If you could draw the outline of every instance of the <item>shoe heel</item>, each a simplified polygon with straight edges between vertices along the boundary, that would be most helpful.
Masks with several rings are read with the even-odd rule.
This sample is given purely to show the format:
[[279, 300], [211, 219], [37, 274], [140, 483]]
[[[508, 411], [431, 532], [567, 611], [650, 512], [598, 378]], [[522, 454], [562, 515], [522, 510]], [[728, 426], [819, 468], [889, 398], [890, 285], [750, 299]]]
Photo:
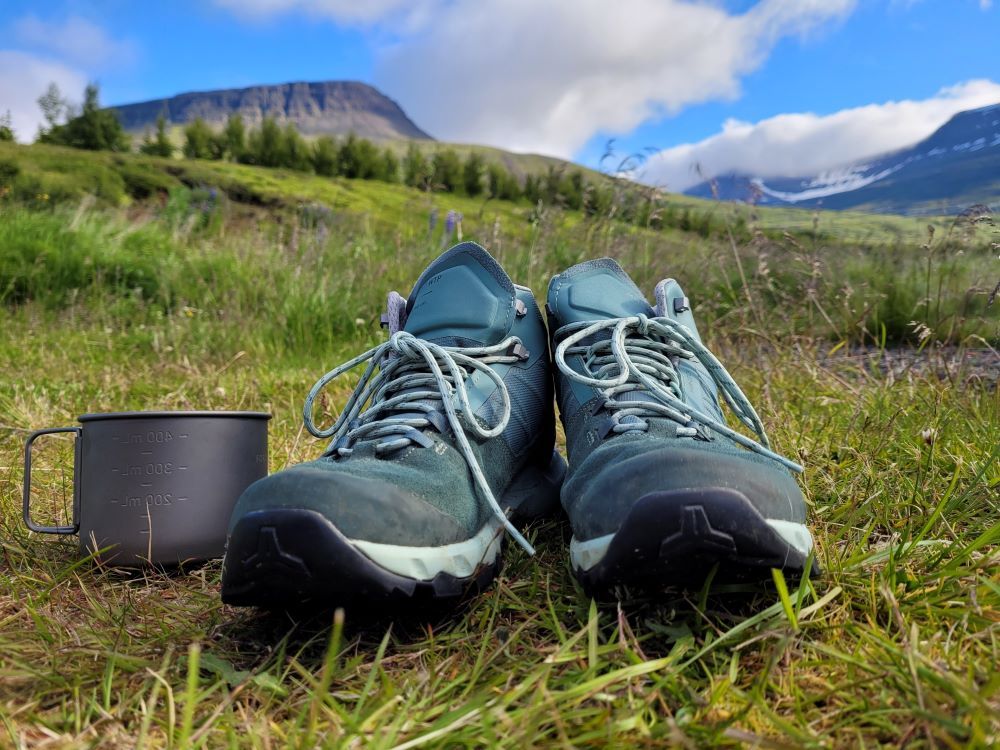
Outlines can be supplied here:
[[559, 453], [554, 450], [548, 464], [527, 464], [514, 479], [500, 500], [500, 504], [505, 510], [509, 509], [511, 520], [517, 524], [552, 515], [559, 509], [560, 491], [567, 469], [566, 463]]

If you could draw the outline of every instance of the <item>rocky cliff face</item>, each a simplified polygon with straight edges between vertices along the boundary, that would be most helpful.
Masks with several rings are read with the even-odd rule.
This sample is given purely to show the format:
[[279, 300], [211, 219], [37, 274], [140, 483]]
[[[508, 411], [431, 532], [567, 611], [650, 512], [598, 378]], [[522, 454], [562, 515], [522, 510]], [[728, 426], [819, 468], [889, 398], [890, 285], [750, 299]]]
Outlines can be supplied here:
[[355, 135], [377, 140], [406, 138], [415, 139], [432, 139], [429, 135], [414, 124], [397, 103], [367, 84], [347, 81], [309, 82], [255, 86], [247, 88], [185, 93], [173, 97], [114, 107], [127, 131], [138, 133], [153, 128], [159, 115], [165, 115], [168, 124], [183, 125], [199, 117], [213, 125], [222, 125], [232, 112], [240, 114], [249, 126], [256, 126], [267, 116], [281, 123], [293, 122], [303, 134]]

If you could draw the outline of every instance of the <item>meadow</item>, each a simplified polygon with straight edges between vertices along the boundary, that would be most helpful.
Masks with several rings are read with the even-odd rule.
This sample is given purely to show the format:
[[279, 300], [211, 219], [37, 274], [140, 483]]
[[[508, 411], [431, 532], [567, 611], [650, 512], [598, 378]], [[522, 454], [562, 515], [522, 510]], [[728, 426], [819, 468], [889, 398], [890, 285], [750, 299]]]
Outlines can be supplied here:
[[[1000, 326], [996, 229], [987, 218], [933, 220], [755, 209], [669, 198], [699, 217], [698, 228], [633, 226], [610, 216], [589, 217], [559, 208], [429, 193], [395, 185], [244, 166], [0, 145], [0, 747], [528, 747], [532, 746], [987, 747], [1000, 743]], [[684, 284], [706, 339], [756, 405], [778, 450], [800, 460], [822, 577], [767, 585], [713, 586], [709, 570], [702, 588], [590, 601], [568, 570], [567, 527], [558, 517], [529, 528], [536, 558], [508, 544], [498, 584], [468, 598], [456, 613], [263, 612], [222, 605], [217, 561], [179, 571], [128, 573], [81, 560], [75, 542], [30, 534], [20, 523], [22, 443], [29, 430], [72, 423], [84, 412], [138, 409], [259, 409], [271, 412], [270, 471], [317, 456], [322, 447], [301, 429], [301, 402], [316, 376], [383, 339], [378, 319], [390, 288], [406, 294], [422, 268], [459, 236], [487, 246], [514, 279], [542, 295], [550, 275], [589, 257], [615, 256], [646, 291], [667, 275]], [[68, 443], [54, 439], [39, 451], [36, 497], [51, 521], [65, 516], [69, 492]], [[329, 419], [348, 394], [348, 384], [333, 389], [324, 405]]]

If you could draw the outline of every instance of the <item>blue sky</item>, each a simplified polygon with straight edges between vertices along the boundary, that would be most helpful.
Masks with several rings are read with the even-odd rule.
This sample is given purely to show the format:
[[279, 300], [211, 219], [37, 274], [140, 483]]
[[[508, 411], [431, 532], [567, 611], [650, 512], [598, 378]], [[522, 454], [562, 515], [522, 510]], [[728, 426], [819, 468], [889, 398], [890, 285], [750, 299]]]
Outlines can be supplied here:
[[49, 79], [76, 96], [84, 80], [99, 80], [106, 104], [124, 103], [194, 90], [299, 80], [356, 79], [372, 83], [400, 102], [420, 125], [437, 137], [554, 154], [595, 166], [610, 137], [620, 153], [654, 148], [661, 153], [650, 162], [651, 180], [677, 187], [689, 181], [693, 161], [712, 169], [827, 168], [921, 138], [958, 110], [1000, 100], [1000, 8], [984, 0], [474, 0], [180, 0], [173, 2], [117, 0], [6, 0], [0, 8], [0, 112], [9, 108], [23, 140], [38, 126], [33, 101]]

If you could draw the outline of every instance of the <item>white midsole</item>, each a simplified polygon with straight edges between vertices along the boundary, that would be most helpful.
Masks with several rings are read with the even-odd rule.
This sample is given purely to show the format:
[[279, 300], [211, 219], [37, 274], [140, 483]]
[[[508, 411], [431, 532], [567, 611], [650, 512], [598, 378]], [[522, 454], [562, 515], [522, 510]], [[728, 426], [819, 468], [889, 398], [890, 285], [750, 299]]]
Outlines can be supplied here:
[[[615, 534], [613, 533], [582, 542], [578, 542], [574, 536], [571, 540], [570, 547], [571, 563], [575, 569], [589, 570], [603, 559]], [[766, 523], [787, 543], [806, 557], [813, 547], [813, 540], [809, 529], [803, 524], [780, 520], [765, 519]]]
[[470, 577], [481, 564], [491, 564], [495, 562], [500, 552], [502, 538], [499, 532], [499, 521], [490, 521], [476, 535], [465, 541], [434, 547], [421, 547], [403, 546], [349, 539], [348, 541], [379, 566], [393, 573], [420, 581], [429, 581], [442, 572], [458, 578]]

